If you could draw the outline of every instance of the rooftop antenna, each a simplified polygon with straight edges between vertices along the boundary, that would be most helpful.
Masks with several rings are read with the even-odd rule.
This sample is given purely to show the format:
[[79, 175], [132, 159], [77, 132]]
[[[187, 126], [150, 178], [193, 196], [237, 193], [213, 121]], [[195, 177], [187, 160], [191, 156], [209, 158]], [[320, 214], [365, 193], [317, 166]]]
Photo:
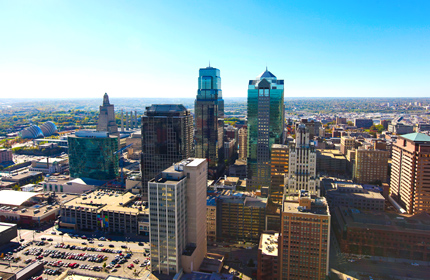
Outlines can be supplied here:
[[210, 59], [209, 62], [209, 67], [211, 67], [210, 64]]

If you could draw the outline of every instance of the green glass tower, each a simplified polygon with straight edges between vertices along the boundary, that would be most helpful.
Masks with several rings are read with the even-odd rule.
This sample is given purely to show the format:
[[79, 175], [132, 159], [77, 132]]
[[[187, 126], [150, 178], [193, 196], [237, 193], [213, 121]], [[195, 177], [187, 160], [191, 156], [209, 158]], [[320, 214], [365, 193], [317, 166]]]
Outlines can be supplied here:
[[265, 186], [270, 186], [271, 175], [270, 170], [270, 162], [271, 148], [273, 144], [283, 144], [284, 138], [284, 80], [279, 80], [270, 72], [267, 69], [254, 80], [249, 80], [248, 91], [248, 104], [247, 108], [248, 126], [248, 146], [247, 169], [247, 185], [251, 191]]
[[76, 178], [88, 178], [100, 180], [108, 180], [115, 179], [119, 174], [119, 162], [118, 155], [114, 154], [118, 149], [118, 137], [110, 135], [106, 132], [79, 131], [74, 135], [68, 137], [69, 161], [70, 176]]
[[195, 138], [195, 153], [197, 158], [206, 158], [209, 164], [208, 171], [209, 178], [216, 179], [221, 173], [224, 168], [224, 102], [222, 96], [220, 70], [209, 66], [209, 67], [199, 69], [198, 90], [195, 102], [195, 121], [196, 125]]

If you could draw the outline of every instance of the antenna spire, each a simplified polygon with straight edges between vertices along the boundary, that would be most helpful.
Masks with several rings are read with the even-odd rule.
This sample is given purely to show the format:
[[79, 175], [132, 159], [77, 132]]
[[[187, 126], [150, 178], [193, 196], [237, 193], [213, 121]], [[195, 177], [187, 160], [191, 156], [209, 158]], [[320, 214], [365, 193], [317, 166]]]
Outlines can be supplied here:
[[210, 59], [209, 62], [209, 67], [211, 67], [210, 64]]

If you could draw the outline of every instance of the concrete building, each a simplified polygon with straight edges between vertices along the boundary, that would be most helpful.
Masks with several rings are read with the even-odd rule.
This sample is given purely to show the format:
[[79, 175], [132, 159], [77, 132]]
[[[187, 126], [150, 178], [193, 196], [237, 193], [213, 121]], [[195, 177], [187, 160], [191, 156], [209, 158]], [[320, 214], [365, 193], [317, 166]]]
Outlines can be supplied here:
[[342, 117], [336, 117], [336, 125], [347, 124], [347, 119]]
[[119, 162], [118, 155], [114, 153], [118, 150], [118, 145], [119, 137], [111, 135], [106, 132], [82, 131], [77, 131], [75, 134], [68, 137], [69, 153], [69, 164], [70, 176], [74, 178], [87, 178], [99, 180], [111, 180], [119, 176]]
[[231, 177], [223, 176], [225, 177], [221, 177], [212, 184], [213, 187], [215, 191], [219, 191], [228, 190], [236, 191], [236, 190], [241, 184], [242, 183], [239, 177]]
[[239, 160], [247, 161], [247, 137], [248, 139], [247, 130], [247, 126], [243, 126], [243, 127], [239, 129], [238, 134], [239, 144], [239, 157], [238, 155]]
[[110, 104], [108, 96], [106, 92], [103, 97], [103, 105], [98, 109], [100, 110], [99, 114], [99, 118], [97, 127], [97, 131], [100, 131], [107, 132], [113, 135], [117, 135], [118, 133], [118, 127], [116, 123], [115, 115], [114, 106], [113, 104]]
[[273, 232], [267, 232], [261, 234], [260, 240], [258, 248], [257, 273], [257, 280], [279, 280], [279, 271], [280, 267], [278, 263], [278, 243], [279, 233]]
[[412, 125], [406, 125], [403, 123], [397, 122], [395, 123], [389, 124], [388, 127], [387, 131], [397, 135], [412, 133], [414, 132], [414, 126]]
[[13, 162], [12, 151], [7, 149], [0, 149], [0, 164], [3, 163], [9, 163]]
[[335, 176], [344, 175], [347, 171], [347, 161], [345, 157], [341, 152], [337, 150], [327, 149], [316, 150], [317, 156], [317, 163], [316, 168], [317, 172], [321, 175], [322, 174], [330, 176]]
[[318, 181], [316, 177], [316, 166], [317, 160], [316, 156], [315, 143], [310, 141], [308, 128], [304, 124], [300, 124], [296, 130], [296, 136], [295, 143], [290, 145], [288, 175], [288, 186], [286, 189], [286, 193], [291, 194], [298, 194], [300, 190], [305, 190], [309, 191], [311, 195], [318, 195]]
[[225, 166], [224, 159], [228, 157], [224, 155], [224, 101], [222, 96], [220, 70], [209, 66], [209, 67], [199, 69], [198, 89], [194, 107], [195, 115], [195, 154], [197, 158], [207, 158], [209, 167], [209, 178], [214, 179], [220, 175]]
[[430, 244], [430, 217], [428, 213], [422, 213], [407, 217], [403, 215], [381, 212], [361, 211], [344, 207], [337, 207], [333, 214], [333, 229], [339, 243], [340, 249], [342, 253], [351, 254], [397, 258], [409, 259], [413, 261], [430, 261], [430, 250], [426, 244]]
[[362, 186], [358, 184], [338, 182], [331, 183], [331, 188], [325, 189], [325, 196], [330, 207], [330, 209], [334, 209], [339, 206], [342, 206], [350, 208], [355, 208], [361, 210], [384, 211], [385, 207], [385, 199], [381, 193], [367, 190]]
[[254, 80], [250, 80], [248, 86], [247, 118], [248, 124], [248, 143], [247, 166], [247, 175], [248, 179], [247, 186], [250, 190], [260, 189], [262, 187], [266, 187], [270, 186], [270, 162], [271, 148], [273, 144], [283, 144], [284, 140], [284, 113], [284, 81], [276, 79], [276, 76], [266, 69], [266, 70]]
[[177, 104], [166, 104], [162, 105], [152, 105], [146, 108], [145, 114], [142, 117], [142, 158], [141, 162], [142, 180], [142, 193], [145, 200], [147, 199], [147, 182], [174, 163], [193, 156], [194, 155], [193, 146], [193, 118], [190, 112], [183, 105]]
[[421, 212], [430, 212], [430, 196], [427, 195], [430, 191], [430, 179], [428, 175], [430, 171], [430, 137], [424, 134], [418, 133], [410, 133], [412, 134], [401, 135], [393, 145], [390, 190], [391, 194], [394, 198], [409, 214], [413, 214]]
[[346, 155], [348, 150], [352, 150], [355, 149], [355, 139], [354, 137], [346, 136], [342, 136], [341, 139], [341, 143], [340, 150], [343, 155]]
[[113, 234], [139, 234], [145, 236], [149, 236], [149, 211], [146, 206], [146, 202], [139, 201], [137, 196], [132, 194], [133, 193], [108, 190], [97, 190], [74, 198], [66, 202], [61, 205], [61, 215], [60, 226], [77, 230], [95, 230], [102, 231]]
[[43, 187], [43, 191], [48, 192], [64, 193], [77, 194], [81, 194], [93, 190], [102, 186], [107, 182], [98, 180], [86, 178], [75, 178], [73, 179], [68, 176], [62, 175], [57, 176], [53, 176], [47, 177], [43, 181], [38, 184]]
[[218, 232], [220, 237], [227, 240], [234, 240], [256, 242], [259, 240], [261, 234], [265, 229], [266, 201], [258, 198], [248, 197], [240, 195], [234, 195], [230, 196], [221, 196], [219, 199], [219, 205], [220, 209], [219, 216]]
[[281, 229], [278, 248], [279, 256], [279, 265], [280, 269], [279, 278], [283, 280], [319, 279], [323, 280], [328, 276], [329, 262], [330, 228], [331, 218], [327, 204], [324, 198], [315, 197], [311, 197], [307, 191], [302, 190], [299, 195], [291, 196], [287, 196], [283, 205], [283, 209], [281, 219]]
[[373, 120], [371, 119], [360, 119], [356, 118], [355, 120], [354, 118], [354, 126], [358, 128], [363, 128], [367, 129], [371, 127], [373, 124]]
[[51, 158], [47, 157], [39, 160], [35, 160], [31, 162], [31, 166], [29, 167], [29, 171], [34, 171], [41, 172], [44, 174], [62, 173], [63, 172], [69, 168], [69, 162], [68, 158]]
[[190, 158], [177, 163], [163, 171], [154, 178], [148, 182], [149, 188], [150, 222], [151, 262], [151, 270], [164, 274], [176, 274], [182, 269], [186, 273], [198, 270], [207, 252], [206, 224], [206, 190], [208, 165], [206, 159], [200, 159]]
[[6, 223], [0, 222], [0, 246], [1, 246], [8, 243], [13, 239], [17, 237], [17, 226], [16, 224]]
[[288, 173], [289, 159], [289, 149], [288, 145], [275, 144], [272, 145], [271, 158], [271, 184], [269, 190], [269, 195], [270, 201], [277, 205], [281, 206], [284, 192], [285, 188], [287, 184]]
[[366, 149], [361, 147], [355, 150], [355, 160], [354, 164], [353, 175], [354, 181], [360, 184], [366, 184], [379, 182], [383, 183], [388, 182], [388, 169], [389, 151], [382, 150]]

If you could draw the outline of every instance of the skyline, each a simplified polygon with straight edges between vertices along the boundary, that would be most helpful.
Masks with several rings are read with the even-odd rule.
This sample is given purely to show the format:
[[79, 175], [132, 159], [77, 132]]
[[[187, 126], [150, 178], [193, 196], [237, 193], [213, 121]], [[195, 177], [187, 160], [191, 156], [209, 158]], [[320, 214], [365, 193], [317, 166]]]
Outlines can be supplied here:
[[249, 1], [185, 2], [164, 1], [152, 2], [98, 2], [70, 1], [11, 2], [1, 1], [0, 6], [0, 26], [5, 27], [0, 43], [0, 50], [4, 55], [0, 57], [0, 90], [2, 97], [26, 98], [30, 97], [53, 98], [97, 98], [107, 91], [111, 98], [150, 98], [154, 96], [182, 98], [196, 98], [198, 70], [210, 64], [222, 71], [224, 98], [246, 97], [248, 82], [268, 68], [277, 78], [285, 80], [285, 98], [294, 97], [426, 97], [430, 91], [430, 85], [427, 81], [430, 71], [430, 58], [426, 52], [430, 47], [430, 22], [427, 17], [430, 5], [423, 1], [395, 2], [391, 1], [350, 3], [336, 1], [329, 4], [314, 1], [295, 3], [273, 2], [269, 4]]

